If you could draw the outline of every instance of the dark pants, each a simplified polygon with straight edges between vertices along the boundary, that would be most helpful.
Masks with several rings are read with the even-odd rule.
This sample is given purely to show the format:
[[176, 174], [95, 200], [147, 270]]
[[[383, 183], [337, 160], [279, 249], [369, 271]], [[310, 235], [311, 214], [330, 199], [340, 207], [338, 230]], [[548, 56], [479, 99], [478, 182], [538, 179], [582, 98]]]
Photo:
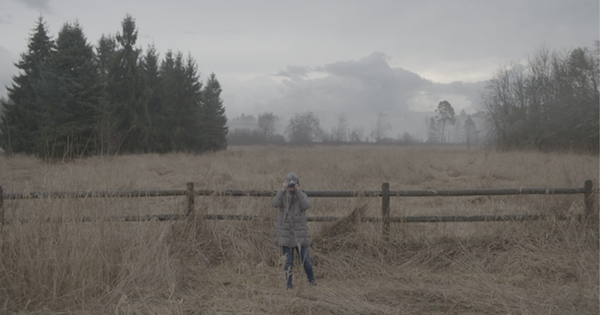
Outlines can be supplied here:
[[[294, 260], [294, 252], [298, 253], [298, 247], [288, 247], [282, 246], [283, 254], [286, 255], [286, 262], [285, 267], [287, 282], [287, 287], [290, 288], [292, 287], [292, 272]], [[308, 247], [301, 247], [299, 255], [305, 270], [309, 283], [315, 282], [313, 267], [310, 259]]]

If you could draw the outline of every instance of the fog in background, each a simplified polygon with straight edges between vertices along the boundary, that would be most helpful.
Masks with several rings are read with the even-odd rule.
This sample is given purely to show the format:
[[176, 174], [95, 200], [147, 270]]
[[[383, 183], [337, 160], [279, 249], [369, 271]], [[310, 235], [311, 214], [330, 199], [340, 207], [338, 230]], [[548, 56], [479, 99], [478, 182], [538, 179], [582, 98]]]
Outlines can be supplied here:
[[[486, 85], [483, 81], [471, 83], [455, 82], [446, 84], [433, 82], [400, 67], [391, 67], [389, 63], [390, 57], [380, 52], [375, 52], [358, 60], [343, 61], [312, 67], [290, 66], [270, 76], [261, 76], [248, 81], [229, 83], [238, 86], [233, 89], [237, 94], [229, 93], [224, 89], [224, 99], [228, 100], [228, 117], [236, 118], [243, 114], [257, 116], [265, 112], [271, 112], [280, 117], [279, 132], [283, 133], [289, 119], [296, 113], [313, 111], [319, 118], [324, 131], [330, 131], [333, 126], [337, 125], [339, 116], [343, 114], [347, 119], [349, 127], [363, 128], [366, 136], [370, 133], [380, 113], [385, 114], [393, 129], [385, 136], [395, 138], [406, 131], [426, 141], [426, 131], [425, 118], [433, 116], [439, 102], [446, 100], [451, 103], [457, 115], [462, 109], [469, 114], [477, 111], [478, 92]], [[229, 128], [248, 128], [252, 126], [240, 124], [233, 119]]]
[[425, 133], [425, 116], [433, 116], [439, 101], [448, 100], [458, 115], [462, 109], [472, 115], [479, 108], [478, 93], [499, 66], [522, 60], [542, 45], [561, 51], [590, 46], [599, 38], [600, 3], [596, 0], [537, 0], [477, 1], [467, 0], [437, 1], [305, 1], [292, 3], [266, 0], [255, 1], [109, 0], [98, 2], [67, 0], [0, 0], [0, 97], [6, 97], [4, 86], [10, 85], [17, 70], [13, 65], [27, 48], [27, 42], [40, 15], [44, 18], [54, 39], [65, 22], [79, 22], [91, 45], [96, 45], [102, 34], [113, 34], [120, 32], [122, 19], [129, 13], [135, 20], [139, 33], [137, 46], [144, 51], [153, 44], [161, 58], [170, 50], [195, 58], [202, 81], [213, 71], [223, 88], [222, 98], [230, 122], [243, 114], [256, 116], [269, 111], [280, 117], [280, 133], [294, 113], [313, 111], [328, 132], [341, 114], [346, 115], [349, 127], [362, 127], [365, 134], [369, 133], [380, 112], [386, 114], [393, 129], [385, 136], [395, 138], [401, 133], [409, 132], [417, 136]]

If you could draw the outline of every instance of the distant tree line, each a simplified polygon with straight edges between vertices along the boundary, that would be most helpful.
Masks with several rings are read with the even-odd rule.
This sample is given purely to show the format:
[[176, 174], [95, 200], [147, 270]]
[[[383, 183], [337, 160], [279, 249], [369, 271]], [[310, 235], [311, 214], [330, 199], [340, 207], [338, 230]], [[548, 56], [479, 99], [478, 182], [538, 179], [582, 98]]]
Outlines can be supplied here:
[[276, 133], [277, 126], [282, 118], [275, 115], [271, 112], [265, 112], [265, 113], [258, 115], [258, 119], [251, 115], [247, 115], [243, 114], [231, 121], [242, 128], [236, 128], [229, 132], [227, 136], [228, 143], [232, 145], [242, 145], [265, 144], [269, 143], [274, 144], [282, 144], [287, 142], [284, 136]]
[[225, 149], [227, 145], [227, 121], [221, 97], [221, 87], [214, 73], [209, 76], [204, 85], [200, 80], [196, 63], [191, 56], [184, 58], [181, 53], [167, 52], [162, 60], [152, 45], [144, 54], [136, 45], [138, 31], [133, 18], [128, 15], [122, 22], [122, 32], [112, 36], [102, 36], [94, 48], [88, 43], [78, 23], [65, 23], [55, 40], [51, 39], [41, 16], [28, 43], [27, 50], [15, 65], [20, 71], [13, 79], [12, 85], [8, 88], [8, 99], [1, 99], [2, 111], [0, 123], [0, 146], [8, 153], [24, 153], [52, 159], [94, 155], [110, 155], [120, 153], [138, 153], [182, 151], [199, 152]]
[[422, 142], [413, 135], [406, 132], [400, 135], [395, 139], [387, 136], [391, 129], [391, 125], [385, 113], [380, 111], [369, 135], [366, 135], [362, 126], [350, 128], [346, 117], [343, 113], [339, 115], [337, 124], [328, 132], [321, 127], [320, 119], [311, 110], [303, 113], [297, 113], [292, 116], [282, 133], [277, 133], [282, 118], [270, 112], [266, 112], [256, 117], [244, 114], [229, 121], [234, 125], [239, 126], [228, 133], [228, 144], [233, 145], [278, 144], [309, 144], [316, 143], [329, 144], [352, 143], [365, 143], [369, 142], [393, 144], [414, 144]]
[[529, 57], [525, 65], [515, 64], [498, 69], [482, 94], [483, 105], [487, 114], [488, 134], [490, 143], [501, 148], [532, 148], [538, 150], [570, 150], [599, 152], [599, 123], [600, 45], [597, 40], [594, 51], [587, 48], [577, 48], [565, 53], [550, 52], [548, 48], [541, 48]]

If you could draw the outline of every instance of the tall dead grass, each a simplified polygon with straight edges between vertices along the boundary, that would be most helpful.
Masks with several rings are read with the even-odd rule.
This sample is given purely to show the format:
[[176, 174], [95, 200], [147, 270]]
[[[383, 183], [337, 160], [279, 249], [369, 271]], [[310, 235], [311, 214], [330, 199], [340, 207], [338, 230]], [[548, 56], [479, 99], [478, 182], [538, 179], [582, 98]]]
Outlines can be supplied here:
[[[198, 216], [192, 221], [158, 222], [108, 222], [100, 219], [82, 223], [75, 220], [79, 217], [131, 214], [184, 213], [186, 198], [122, 198], [54, 199], [4, 202], [7, 220], [13, 220], [2, 228], [0, 242], [0, 313], [193, 314], [253, 313], [258, 314], [509, 314], [598, 314], [599, 249], [597, 219], [586, 220], [474, 223], [393, 224], [389, 241], [382, 240], [380, 224], [360, 222], [360, 217], [380, 215], [380, 198], [311, 198], [310, 215], [344, 216], [334, 223], [310, 223], [313, 242], [310, 249], [319, 287], [309, 287], [299, 267], [294, 290], [286, 292], [280, 254], [272, 240], [275, 213], [268, 198], [246, 197], [200, 197], [196, 203], [196, 213], [262, 215], [265, 219], [250, 221], [204, 221]], [[0, 157], [0, 182], [6, 192], [92, 190], [185, 189], [185, 182], [194, 182], [196, 189], [277, 189], [287, 171], [299, 173], [304, 190], [380, 190], [382, 182], [389, 182], [392, 190], [540, 187], [581, 187], [587, 178], [598, 182], [598, 156], [588, 155], [448, 149], [381, 147], [323, 147], [301, 148], [263, 147], [234, 147], [225, 151], [197, 156], [182, 154], [127, 156], [108, 158], [91, 157], [66, 164], [45, 164], [29, 157]], [[391, 215], [543, 213], [583, 213], [583, 196], [532, 196], [391, 198]], [[48, 217], [63, 219], [47, 221]]]

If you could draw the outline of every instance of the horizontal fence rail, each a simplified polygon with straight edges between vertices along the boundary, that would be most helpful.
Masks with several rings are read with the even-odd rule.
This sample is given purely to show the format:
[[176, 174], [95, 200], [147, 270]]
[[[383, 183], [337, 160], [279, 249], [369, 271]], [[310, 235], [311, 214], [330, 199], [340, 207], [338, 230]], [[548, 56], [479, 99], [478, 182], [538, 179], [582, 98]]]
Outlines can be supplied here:
[[[579, 188], [525, 188], [503, 189], [481, 189], [459, 190], [405, 190], [389, 191], [389, 197], [421, 197], [444, 196], [487, 196], [510, 195], [526, 195], [539, 194], [544, 195], [567, 194], [583, 194], [587, 191], [585, 187]], [[133, 190], [129, 191], [100, 191], [40, 192], [18, 193], [3, 193], [1, 197], [5, 200], [47, 198], [95, 198], [118, 197], [154, 197], [177, 196], [188, 196], [188, 190]], [[194, 195], [201, 196], [234, 196], [271, 197], [275, 196], [276, 191], [233, 190], [224, 190], [220, 191], [212, 190], [194, 190]], [[380, 197], [383, 195], [382, 191], [364, 191], [303, 191], [310, 197]]]
[[[519, 215], [455, 215], [421, 216], [389, 217], [390, 223], [421, 223], [444, 222], [484, 222], [507, 221], [527, 221], [552, 219], [559, 220], [566, 220], [572, 217], [565, 214], [541, 215], [543, 214], [521, 214]], [[188, 219], [190, 216], [183, 214], [159, 214], [157, 215], [132, 215], [101, 217], [94, 217], [84, 216], [67, 220], [61, 218], [54, 221], [59, 222], [66, 221], [87, 222], [91, 222], [99, 220], [131, 222], [160, 221], [171, 221]], [[200, 217], [206, 220], [258, 221], [263, 220], [273, 220], [275, 219], [263, 216], [206, 214]], [[305, 218], [310, 222], [333, 222], [342, 219], [341, 217], [325, 216], [310, 216]], [[362, 222], [383, 222], [383, 217], [362, 217], [356, 220]], [[53, 221], [49, 218], [47, 222]], [[19, 222], [26, 222], [26, 219]]]
[[[427, 190], [389, 190], [389, 183], [383, 183], [382, 190], [336, 191], [304, 191], [310, 197], [382, 197], [382, 217], [363, 217], [358, 220], [365, 222], [382, 222], [384, 236], [389, 235], [389, 223], [463, 222], [520, 221], [552, 219], [565, 220], [570, 216], [563, 214], [478, 215], [447, 215], [391, 217], [389, 212], [390, 197], [424, 197], [489, 196], [512, 195], [549, 195], [584, 194], [585, 216], [591, 215], [593, 208], [593, 195], [599, 188], [594, 189], [592, 180], [585, 180], [584, 187], [574, 188], [569, 187], [559, 188], [521, 188], [499, 189]], [[138, 190], [116, 191], [87, 191], [53, 192], [5, 193], [0, 185], [0, 204], [2, 225], [5, 223], [3, 201], [46, 198], [112, 198], [149, 197], [184, 196], [188, 199], [187, 214], [171, 214], [109, 217], [103, 219], [119, 221], [150, 221], [154, 220], [163, 221], [189, 219], [193, 213], [196, 196], [268, 197], [273, 197], [278, 191], [266, 190], [194, 190], [193, 183], [187, 183], [187, 190]], [[206, 214], [200, 217], [209, 220], [264, 220], [268, 218], [262, 216]], [[315, 216], [307, 217], [307, 221], [318, 222], [327, 222], [338, 221], [340, 217]], [[99, 219], [90, 217], [80, 217], [73, 220], [86, 222]]]

